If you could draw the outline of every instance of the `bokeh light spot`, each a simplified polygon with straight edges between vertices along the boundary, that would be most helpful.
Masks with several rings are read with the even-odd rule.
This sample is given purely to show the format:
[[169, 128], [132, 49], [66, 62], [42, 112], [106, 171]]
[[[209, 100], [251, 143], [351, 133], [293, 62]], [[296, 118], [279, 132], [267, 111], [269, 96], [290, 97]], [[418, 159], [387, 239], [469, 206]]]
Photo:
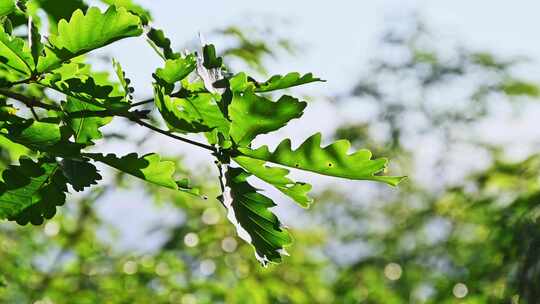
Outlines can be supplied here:
[[468, 289], [466, 285], [462, 283], [458, 283], [454, 285], [453, 289], [453, 293], [455, 297], [460, 298], [464, 298], [468, 293]]
[[185, 245], [189, 247], [196, 247], [199, 242], [199, 238], [197, 234], [192, 232], [185, 234], [184, 241]]
[[213, 225], [218, 223], [220, 218], [219, 212], [214, 208], [207, 208], [203, 213], [201, 217], [203, 222], [208, 225]]
[[60, 226], [57, 222], [53, 221], [49, 221], [51, 222], [47, 222], [44, 227], [44, 232], [46, 236], [52, 237], [58, 235], [58, 234], [60, 230]]
[[230, 237], [227, 237], [222, 240], [221, 245], [222, 249], [226, 252], [230, 253], [235, 251], [237, 247], [237, 242], [234, 238]]
[[390, 280], [394, 281], [397, 280], [401, 277], [402, 273], [402, 269], [400, 265], [396, 263], [390, 263], [385, 266], [384, 271], [385, 276]]
[[214, 261], [207, 259], [208, 260], [203, 260], [200, 264], [199, 268], [202, 275], [207, 276], [211, 275], [215, 272], [216, 268], [216, 265]]
[[123, 268], [123, 272], [129, 275], [135, 274], [137, 272], [138, 268], [137, 263], [136, 263], [133, 261], [128, 261], [124, 263]]

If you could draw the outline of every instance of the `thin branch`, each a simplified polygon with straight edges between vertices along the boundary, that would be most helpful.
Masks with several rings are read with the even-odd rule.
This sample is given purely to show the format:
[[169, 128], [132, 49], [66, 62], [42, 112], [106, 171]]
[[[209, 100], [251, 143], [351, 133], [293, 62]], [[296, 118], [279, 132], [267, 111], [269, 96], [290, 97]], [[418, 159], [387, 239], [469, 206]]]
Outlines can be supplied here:
[[18, 81], [10, 82], [9, 83], [10, 86], [12, 86], [16, 85], [29, 83], [33, 81], [35, 79], [32, 77], [28, 77], [30, 78], [23, 79]]
[[60, 107], [56, 105], [48, 104], [42, 102], [38, 100], [15, 92], [9, 91], [10, 90], [0, 88], [0, 95], [4, 95], [5, 96], [19, 101], [26, 105], [26, 106], [30, 108], [35, 107], [44, 108], [42, 109], [60, 111], [61, 109]]
[[146, 104], [154, 102], [154, 98], [150, 98], [145, 100], [144, 100], [131, 104], [130, 108], [131, 107], [135, 107]]
[[137, 118], [131, 117], [126, 117], [128, 118], [132, 121], [140, 125], [150, 129], [154, 131], [175, 139], [181, 141], [200, 147], [208, 150], [214, 152], [218, 151], [215, 147], [201, 143], [176, 135], [147, 123]]
[[[184, 89], [186, 88], [182, 88], [177, 92], [169, 95], [172, 97], [177, 97], [184, 98], [193, 95], [201, 93], [210, 93], [205, 89], [195, 91], [191, 91]], [[149, 98], [135, 103], [134, 103], [129, 107], [135, 107], [146, 104], [151, 103], [153, 103], [155, 99], [153, 98]]]
[[[140, 112], [138, 111], [126, 113], [118, 112], [120, 113], [111, 113], [111, 111], [106, 110], [104, 111], [96, 111], [95, 116], [113, 116], [115, 115], [127, 118], [136, 123], [140, 125], [167, 136], [175, 139], [181, 141], [206, 149], [213, 152], [218, 151], [215, 147], [208, 145], [173, 134], [167, 131], [161, 129], [143, 121], [138, 116], [147, 114], [143, 111]], [[61, 108], [55, 105], [46, 104], [34, 99], [21, 94], [4, 89], [0, 88], [0, 95], [2, 95], [18, 100], [23, 103], [31, 109], [34, 107], [39, 107], [44, 109], [51, 110], [61, 111]], [[91, 113], [83, 113], [87, 114], [91, 115]]]
[[34, 107], [30, 107], [30, 110], [33, 116], [36, 121], [40, 121], [40, 119], [35, 110]]

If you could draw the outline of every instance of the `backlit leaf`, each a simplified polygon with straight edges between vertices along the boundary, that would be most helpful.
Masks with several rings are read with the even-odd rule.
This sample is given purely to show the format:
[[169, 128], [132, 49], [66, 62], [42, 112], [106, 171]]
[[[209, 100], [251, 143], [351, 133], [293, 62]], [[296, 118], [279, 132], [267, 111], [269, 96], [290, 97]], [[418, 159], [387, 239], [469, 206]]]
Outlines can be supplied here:
[[14, 0], [0, 0], [0, 17], [8, 15], [16, 9], [15, 2]]
[[11, 36], [4, 31], [3, 27], [0, 27], [0, 65], [3, 65], [20, 73], [24, 75], [30, 75], [33, 69], [34, 63], [31, 52], [26, 44], [25, 46], [25, 41], [19, 38]]
[[109, 154], [105, 155], [96, 153], [85, 153], [84, 155], [96, 161], [98, 161], [108, 165], [116, 169], [144, 180], [148, 182], [176, 190], [178, 186], [173, 176], [176, 167], [172, 161], [161, 161], [159, 154], [148, 154], [140, 157], [135, 153], [128, 154], [120, 158], [113, 154]]
[[182, 98], [165, 95], [160, 87], [156, 85], [155, 90], [155, 103], [161, 114], [167, 123], [173, 130], [181, 132], [207, 132], [215, 129], [224, 134], [228, 134], [229, 123], [224, 117], [219, 108], [219, 107], [212, 94], [208, 93], [202, 93]]
[[255, 92], [267, 92], [271, 91], [284, 89], [305, 84], [313, 82], [318, 82], [325, 81], [321, 79], [313, 77], [312, 72], [301, 76], [298, 72], [294, 72], [284, 75], [286, 76], [279, 75], [275, 75], [266, 81], [262, 83], [255, 83]]
[[110, 81], [108, 73], [103, 72], [99, 73], [91, 71], [89, 65], [75, 63], [73, 64], [67, 64], [47, 75], [44, 79], [40, 81], [41, 84], [64, 94], [75, 98], [83, 102], [89, 103], [96, 106], [110, 109], [126, 107], [130, 105], [126, 101], [125, 95], [122, 91], [117, 83]]
[[189, 54], [189, 55], [175, 59], [170, 59], [166, 60], [164, 68], [158, 68], [156, 71], [156, 75], [161, 79], [170, 84], [173, 84], [183, 79], [191, 73], [196, 67], [196, 59], [193, 54]]
[[296, 182], [287, 177], [289, 170], [282, 168], [266, 166], [265, 161], [242, 156], [234, 157], [234, 161], [250, 173], [275, 187], [280, 191], [291, 198], [303, 207], [308, 207], [314, 200], [308, 196], [308, 192], [312, 189], [311, 185], [306, 183]]
[[351, 179], [358, 180], [370, 180], [382, 182], [395, 186], [404, 178], [402, 177], [377, 175], [383, 173], [387, 165], [387, 159], [383, 158], [373, 159], [370, 151], [365, 149], [349, 154], [350, 144], [347, 140], [339, 140], [321, 149], [321, 134], [317, 133], [310, 137], [295, 150], [291, 149], [291, 143], [290, 139], [283, 140], [273, 152], [270, 152], [268, 146], [263, 146], [255, 150], [247, 148], [239, 148], [240, 152], [249, 157], [274, 163], [290, 167], [315, 172], [321, 174]]
[[132, 95], [134, 91], [134, 87], [130, 86], [131, 80], [127, 78], [125, 73], [120, 63], [113, 58], [112, 63], [113, 61], [113, 67], [115, 71], [117, 77], [121, 85], [125, 99], [128, 102], [132, 100]]
[[58, 24], [58, 34], [48, 37], [52, 47], [46, 48], [46, 56], [40, 60], [38, 67], [39, 72], [49, 71], [57, 67], [63, 62], [121, 39], [136, 36], [142, 34], [142, 29], [140, 19], [136, 16], [126, 11], [126, 8], [118, 8], [115, 6], [110, 6], [104, 14], [97, 8], [93, 7], [88, 9], [85, 15], [81, 10], [76, 10], [71, 17], [69, 22], [63, 19]]
[[112, 117], [106, 117], [92, 116], [92, 112], [105, 110], [103, 108], [84, 102], [72, 97], [68, 97], [67, 102], [63, 104], [63, 108], [67, 113], [66, 120], [68, 125], [73, 131], [75, 142], [87, 145], [92, 145], [94, 140], [101, 139], [103, 134], [98, 129], [109, 123], [112, 119]]
[[25, 120], [8, 124], [3, 126], [8, 132], [1, 134], [14, 142], [23, 145], [32, 150], [52, 153], [60, 155], [74, 155], [78, 153], [82, 146], [78, 144], [70, 142], [66, 139], [69, 135], [61, 128], [59, 124], [52, 122], [45, 122], [30, 120]]
[[122, 7], [139, 17], [144, 25], [148, 24], [152, 19], [149, 11], [145, 9], [141, 6], [135, 3], [131, 0], [101, 0], [102, 2], [107, 4], [110, 5], [114, 5], [118, 7]]
[[289, 96], [282, 96], [279, 100], [275, 102], [257, 95], [248, 89], [246, 92], [234, 92], [232, 101], [228, 109], [229, 115], [232, 121], [230, 134], [237, 144], [242, 145], [248, 145], [257, 135], [271, 132], [279, 129], [287, 124], [290, 120], [301, 117], [303, 111], [307, 104]]
[[269, 209], [275, 206], [273, 201], [260, 193], [246, 181], [250, 174], [240, 168], [227, 167], [225, 174], [224, 172], [226, 189], [223, 194], [222, 200], [228, 212], [227, 217], [235, 226], [239, 236], [254, 247], [257, 259], [265, 266], [270, 262], [280, 262], [282, 254], [286, 254], [284, 247], [292, 243], [292, 240], [287, 230], [283, 228], [279, 220]]
[[43, 45], [41, 39], [41, 35], [40, 35], [38, 26], [33, 22], [29, 23], [30, 27], [31, 27], [29, 31], [30, 37], [29, 39], [30, 43], [30, 47], [31, 53], [33, 60], [34, 63], [33, 68], [34, 69], [39, 60], [39, 58], [42, 54], [44, 46]]

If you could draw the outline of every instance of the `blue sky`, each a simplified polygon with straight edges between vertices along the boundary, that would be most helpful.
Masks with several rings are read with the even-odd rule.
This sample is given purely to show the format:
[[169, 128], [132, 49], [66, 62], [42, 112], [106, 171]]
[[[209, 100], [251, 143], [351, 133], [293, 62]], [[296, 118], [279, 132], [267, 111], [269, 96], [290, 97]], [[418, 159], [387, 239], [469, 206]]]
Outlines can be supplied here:
[[[306, 49], [301, 56], [289, 60], [285, 63], [270, 65], [271, 72], [277, 73], [291, 70], [312, 71], [328, 80], [326, 88], [333, 91], [342, 89], [344, 85], [350, 83], [351, 75], [358, 74], [358, 70], [366, 60], [376, 54], [375, 43], [381, 32], [393, 21], [407, 15], [417, 14], [439, 33], [458, 38], [474, 48], [494, 50], [503, 54], [528, 54], [535, 58], [540, 58], [540, 41], [538, 37], [540, 2], [533, 0], [502, 1], [470, 0], [436, 1], [431, 0], [325, 1], [288, 0], [262, 1], [235, 0], [231, 1], [201, 1], [141, 0], [137, 1], [152, 11], [156, 26], [164, 29], [176, 45], [181, 45], [187, 41], [193, 41], [199, 31], [204, 33], [223, 26], [233, 24], [253, 24], [270, 21], [275, 23], [275, 29]], [[139, 45], [135, 48], [127, 41], [112, 49], [123, 51], [130, 44], [129, 58], [122, 57], [128, 66], [138, 65], [137, 74], [148, 75], [160, 61], [143, 45]], [[148, 78], [141, 78], [142, 87], [147, 87]]]

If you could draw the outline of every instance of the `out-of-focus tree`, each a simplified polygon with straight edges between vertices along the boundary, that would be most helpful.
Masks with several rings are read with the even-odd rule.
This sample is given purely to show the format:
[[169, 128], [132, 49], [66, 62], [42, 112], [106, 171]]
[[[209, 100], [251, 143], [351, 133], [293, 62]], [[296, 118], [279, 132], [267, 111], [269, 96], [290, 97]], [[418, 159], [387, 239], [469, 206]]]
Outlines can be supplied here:
[[[539, 185], [538, 156], [534, 155], [522, 161], [514, 162], [505, 161], [505, 147], [491, 142], [477, 132], [479, 126], [487, 121], [492, 127], [505, 123], [494, 119], [494, 113], [502, 107], [514, 110], [517, 116], [524, 105], [537, 102], [539, 87], [532, 82], [516, 76], [515, 69], [522, 59], [503, 60], [487, 52], [474, 52], [460, 46], [449, 46], [428, 32], [422, 24], [416, 24], [411, 31], [392, 31], [385, 36], [379, 49], [383, 56], [373, 62], [366, 74], [348, 96], [340, 96], [339, 102], [370, 110], [374, 115], [345, 124], [337, 130], [337, 136], [386, 155], [401, 156], [394, 165], [401, 166], [410, 174], [408, 183], [400, 188], [399, 194], [390, 194], [381, 189], [375, 197], [362, 198], [330, 189], [322, 194], [322, 200], [333, 204], [319, 204], [321, 223], [328, 223], [334, 236], [341, 240], [337, 248], [359, 243], [365, 250], [343, 263], [338, 255], [333, 259], [340, 264], [339, 278], [334, 282], [334, 294], [343, 295], [342, 303], [537, 303], [540, 296], [538, 271], [540, 232], [538, 221]], [[463, 160], [482, 154], [484, 165], [472, 168], [463, 165]], [[459, 178], [447, 178], [457, 171]]]

